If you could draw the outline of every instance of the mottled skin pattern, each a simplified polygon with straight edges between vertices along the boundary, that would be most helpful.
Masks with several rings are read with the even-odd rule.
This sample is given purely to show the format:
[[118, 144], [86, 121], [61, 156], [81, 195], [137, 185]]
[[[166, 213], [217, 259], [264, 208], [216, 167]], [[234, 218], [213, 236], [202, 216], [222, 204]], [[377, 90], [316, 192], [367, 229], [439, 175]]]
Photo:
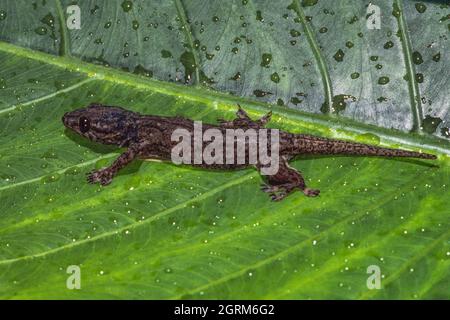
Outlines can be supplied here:
[[[92, 183], [109, 184], [117, 172], [135, 159], [152, 159], [171, 160], [171, 152], [173, 147], [179, 143], [171, 140], [172, 131], [181, 127], [193, 133], [194, 121], [181, 117], [166, 117], [143, 115], [117, 107], [104, 106], [100, 104], [92, 104], [87, 107], [66, 113], [62, 119], [64, 126], [93, 141], [105, 144], [110, 144], [129, 148], [108, 167], [88, 173], [88, 181]], [[262, 185], [262, 190], [270, 194], [271, 198], [276, 201], [281, 200], [294, 190], [301, 190], [306, 196], [315, 196], [319, 195], [319, 190], [307, 188], [301, 173], [288, 165], [288, 161], [298, 155], [306, 154], [325, 155], [348, 155], [394, 157], [410, 157], [428, 159], [437, 159], [434, 155], [423, 153], [377, 147], [369, 145], [338, 140], [328, 139], [309, 135], [297, 134], [279, 131], [279, 150], [280, 160], [278, 173], [266, 177], [266, 184]], [[270, 113], [258, 120], [251, 120], [240, 106], [236, 114], [237, 118], [231, 121], [219, 120], [219, 125], [203, 124], [203, 131], [214, 127], [224, 133], [226, 129], [259, 129], [264, 127], [271, 117]], [[237, 169], [249, 166], [247, 157], [245, 164], [208, 164], [204, 163], [193, 165], [208, 169]], [[204, 142], [203, 147], [210, 143]], [[248, 145], [245, 153], [248, 154]], [[261, 168], [256, 164], [257, 169]], [[268, 129], [269, 136], [271, 131]]]

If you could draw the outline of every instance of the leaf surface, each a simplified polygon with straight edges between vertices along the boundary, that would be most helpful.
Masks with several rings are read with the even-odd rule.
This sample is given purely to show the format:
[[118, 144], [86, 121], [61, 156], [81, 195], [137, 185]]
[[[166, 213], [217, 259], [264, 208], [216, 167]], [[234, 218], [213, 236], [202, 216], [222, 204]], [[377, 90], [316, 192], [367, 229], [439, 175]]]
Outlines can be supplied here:
[[[80, 5], [85, 25], [79, 30], [60, 29], [65, 3], [37, 3], [34, 15], [23, 9], [32, 6], [29, 2], [17, 1], [6, 4], [6, 18], [0, 21], [0, 38], [16, 44], [0, 43], [0, 297], [5, 298], [131, 298], [149, 299], [207, 298], [244, 299], [369, 298], [448, 298], [449, 274], [449, 141], [421, 133], [405, 133], [380, 127], [412, 130], [415, 106], [410, 97], [414, 82], [401, 79], [407, 70], [404, 47], [397, 36], [387, 37], [385, 28], [376, 35], [365, 29], [365, 6], [353, 1], [331, 2], [307, 1], [279, 4], [268, 2], [210, 2], [200, 7], [197, 2], [134, 2], [129, 11], [125, 1], [103, 6], [101, 1]], [[86, 184], [85, 173], [110, 163], [120, 150], [91, 143], [65, 131], [60, 119], [64, 113], [94, 101], [121, 106], [147, 114], [184, 116], [214, 124], [218, 118], [232, 119], [238, 102], [256, 119], [272, 108], [274, 116], [270, 126], [285, 130], [438, 153], [438, 162], [347, 157], [301, 158], [291, 163], [304, 174], [309, 185], [322, 191], [320, 198], [307, 198], [298, 193], [276, 204], [258, 189], [262, 180], [253, 169], [231, 172], [211, 172], [160, 162], [137, 162], [125, 170], [106, 188]], [[418, 86], [421, 97], [425, 91], [433, 102], [433, 111], [448, 118], [448, 80], [438, 66], [448, 66], [448, 57], [443, 52], [438, 62], [427, 60], [413, 69], [425, 66], [437, 75]], [[398, 1], [409, 30], [424, 23], [421, 15], [430, 15], [428, 21], [438, 21], [448, 7], [430, 3], [424, 13], [419, 13], [411, 1]], [[338, 115], [321, 115], [320, 109], [327, 98], [327, 83], [331, 84], [331, 107], [335, 96], [345, 93], [359, 98], [349, 103]], [[388, 87], [374, 84], [379, 70], [360, 61], [368, 61], [377, 49], [391, 80]], [[448, 41], [438, 36], [447, 30], [445, 22], [428, 25], [423, 32], [439, 39], [430, 49], [448, 47]], [[81, 266], [81, 290], [66, 289], [69, 265]], [[380, 266], [382, 290], [367, 289], [367, 267]], [[391, 14], [394, 2], [379, 0], [395, 34], [399, 20]], [[382, 94], [390, 99], [385, 110], [372, 100]], [[351, 67], [360, 67], [360, 83], [348, 77]], [[424, 46], [426, 37], [413, 37], [410, 30], [411, 45]], [[338, 63], [333, 56], [337, 47], [345, 51], [344, 60]], [[379, 48], [388, 38], [395, 42], [391, 49]], [[268, 65], [261, 60], [265, 53], [273, 55]], [[47, 33], [39, 35], [33, 29], [46, 26]], [[294, 95], [305, 100], [297, 105], [290, 100]], [[273, 93], [255, 98], [254, 90]], [[351, 49], [343, 46], [349, 38], [356, 44]], [[281, 98], [288, 108], [271, 104]], [[270, 80], [274, 71], [281, 77], [279, 82]], [[12, 20], [24, 11], [28, 19]], [[205, 56], [219, 47], [211, 61]], [[286, 44], [291, 38], [300, 38], [295, 45]], [[241, 70], [241, 79], [228, 80]], [[41, 22], [50, 11], [54, 19]], [[310, 23], [298, 21], [309, 16], [314, 17]], [[173, 81], [188, 82], [191, 86], [169, 83]], [[297, 37], [290, 35], [293, 28], [302, 34]], [[140, 21], [136, 31], [133, 27], [133, 20]], [[193, 58], [197, 67], [189, 68]], [[354, 15], [360, 19], [350, 24]], [[242, 40], [234, 44], [235, 35]], [[326, 25], [328, 32], [319, 32]], [[230, 51], [237, 45], [238, 53]]]

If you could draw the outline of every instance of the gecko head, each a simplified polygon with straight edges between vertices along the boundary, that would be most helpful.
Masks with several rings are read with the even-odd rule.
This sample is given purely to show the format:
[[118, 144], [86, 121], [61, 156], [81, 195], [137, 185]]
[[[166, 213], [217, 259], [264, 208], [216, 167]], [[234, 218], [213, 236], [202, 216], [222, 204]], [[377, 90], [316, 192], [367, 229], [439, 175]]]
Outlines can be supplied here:
[[110, 144], [124, 146], [128, 143], [133, 135], [133, 130], [135, 130], [134, 119], [138, 114], [119, 107], [105, 106], [97, 103], [93, 103], [86, 107], [68, 112], [62, 117], [62, 121], [66, 127], [79, 134], [93, 141], [105, 144]]

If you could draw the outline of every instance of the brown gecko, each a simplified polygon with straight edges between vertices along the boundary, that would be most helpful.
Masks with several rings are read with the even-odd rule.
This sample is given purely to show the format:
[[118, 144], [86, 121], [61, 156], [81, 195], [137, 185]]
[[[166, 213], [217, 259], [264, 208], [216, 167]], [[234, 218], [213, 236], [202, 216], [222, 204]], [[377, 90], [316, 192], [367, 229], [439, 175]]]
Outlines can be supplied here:
[[[88, 173], [88, 182], [109, 185], [118, 171], [136, 159], [153, 159], [170, 160], [172, 148], [178, 143], [171, 140], [171, 136], [174, 130], [182, 128], [192, 133], [194, 129], [194, 121], [181, 117], [167, 117], [144, 115], [121, 108], [92, 103], [87, 107], [66, 113], [62, 118], [64, 125], [80, 135], [98, 143], [114, 145], [128, 148], [110, 166]], [[300, 190], [306, 195], [311, 197], [319, 195], [319, 190], [311, 189], [307, 187], [301, 173], [288, 165], [288, 161], [299, 155], [309, 154], [318, 155], [343, 155], [397, 157], [409, 157], [427, 159], [436, 159], [435, 155], [424, 153], [378, 147], [365, 144], [325, 138], [310, 135], [289, 133], [279, 130], [279, 168], [276, 174], [266, 176], [266, 182], [261, 189], [269, 194], [274, 201], [281, 200], [295, 190]], [[270, 112], [259, 120], [252, 120], [240, 106], [233, 121], [219, 120], [219, 125], [203, 124], [202, 131], [213, 128], [224, 132], [228, 129], [262, 129], [269, 121], [271, 116]], [[193, 165], [208, 169], [238, 169], [250, 166], [246, 157], [246, 164], [208, 164], [204, 162]], [[273, 129], [267, 129], [269, 135]], [[261, 169], [259, 165], [254, 165], [257, 169]], [[203, 141], [203, 148], [208, 144]]]

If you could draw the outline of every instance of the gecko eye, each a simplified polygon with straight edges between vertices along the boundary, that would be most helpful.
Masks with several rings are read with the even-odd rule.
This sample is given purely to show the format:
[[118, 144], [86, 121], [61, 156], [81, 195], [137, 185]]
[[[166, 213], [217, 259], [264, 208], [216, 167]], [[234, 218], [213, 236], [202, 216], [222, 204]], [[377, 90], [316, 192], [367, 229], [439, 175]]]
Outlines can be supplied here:
[[90, 122], [88, 118], [83, 116], [79, 118], [79, 128], [82, 133], [83, 133], [87, 132], [90, 128]]

